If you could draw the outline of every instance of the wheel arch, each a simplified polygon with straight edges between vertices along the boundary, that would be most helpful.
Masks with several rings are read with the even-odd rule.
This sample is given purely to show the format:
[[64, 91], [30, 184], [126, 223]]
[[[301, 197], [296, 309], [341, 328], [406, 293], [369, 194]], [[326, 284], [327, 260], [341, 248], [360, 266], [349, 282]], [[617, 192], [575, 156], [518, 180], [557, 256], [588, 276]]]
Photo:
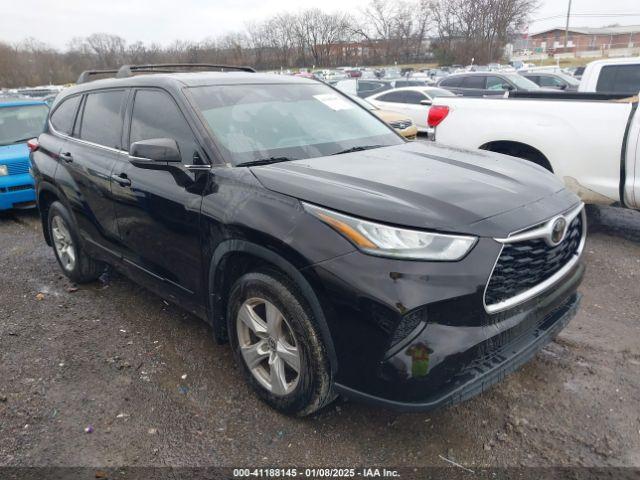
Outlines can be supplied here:
[[540, 166], [553, 173], [555, 172], [552, 165], [548, 158], [538, 149], [526, 143], [512, 140], [499, 140], [487, 142], [480, 146], [479, 149], [513, 156], [527, 160]]
[[38, 185], [37, 204], [40, 214], [44, 238], [48, 246], [52, 246], [52, 241], [49, 234], [49, 230], [47, 222], [48, 220], [48, 212], [50, 207], [53, 202], [58, 201], [66, 205], [64, 198], [59, 189], [54, 185], [48, 182], [43, 182]]
[[231, 287], [240, 276], [251, 271], [262, 268], [271, 268], [286, 276], [294, 282], [312, 310], [318, 325], [322, 339], [326, 346], [333, 374], [337, 371], [337, 356], [325, 315], [317, 295], [309, 282], [297, 268], [282, 256], [275, 252], [264, 247], [246, 240], [235, 239], [225, 241], [218, 245], [214, 252], [210, 263], [208, 275], [207, 304], [210, 322], [212, 326], [215, 338], [218, 343], [224, 343], [228, 340], [226, 325], [227, 295]]

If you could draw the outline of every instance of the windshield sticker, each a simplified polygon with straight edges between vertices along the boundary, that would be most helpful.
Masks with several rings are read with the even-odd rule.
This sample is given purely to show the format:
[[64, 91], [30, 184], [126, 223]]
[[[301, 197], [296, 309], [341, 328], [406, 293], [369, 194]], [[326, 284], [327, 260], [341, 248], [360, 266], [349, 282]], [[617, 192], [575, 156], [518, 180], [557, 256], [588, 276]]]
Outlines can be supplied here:
[[314, 98], [326, 105], [328, 107], [336, 111], [354, 109], [353, 104], [347, 101], [343, 98], [336, 94], [320, 94], [318, 95], [314, 95]]

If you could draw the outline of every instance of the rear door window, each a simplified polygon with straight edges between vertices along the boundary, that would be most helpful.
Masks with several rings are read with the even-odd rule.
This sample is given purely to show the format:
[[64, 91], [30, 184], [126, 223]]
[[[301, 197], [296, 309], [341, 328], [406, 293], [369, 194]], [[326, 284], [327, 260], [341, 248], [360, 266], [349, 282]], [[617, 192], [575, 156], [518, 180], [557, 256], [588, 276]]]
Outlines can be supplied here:
[[130, 144], [138, 141], [161, 138], [173, 138], [177, 143], [184, 163], [192, 163], [192, 157], [197, 148], [192, 131], [173, 99], [165, 92], [158, 90], [141, 90], [136, 92], [132, 115], [130, 137]]
[[383, 102], [398, 103], [406, 103], [405, 98], [405, 92], [399, 91], [395, 92], [390, 92], [380, 96], [375, 99]]
[[77, 109], [81, 98], [80, 94], [66, 99], [59, 105], [51, 115], [50, 121], [55, 130], [66, 135], [71, 135], [75, 121]]
[[462, 88], [471, 89], [485, 89], [486, 80], [484, 76], [469, 76], [465, 77], [461, 85]]
[[83, 140], [110, 148], [121, 149], [122, 121], [121, 113], [125, 94], [125, 90], [111, 90], [89, 93], [86, 97], [79, 136]]
[[461, 77], [451, 77], [449, 78], [445, 78], [445, 79], [441, 81], [440, 85], [442, 86], [451, 87], [458, 87], [461, 85], [463, 78]]
[[622, 93], [634, 95], [640, 92], [640, 64], [631, 64], [629, 65], [613, 65], [603, 67], [600, 73], [596, 89], [597, 92], [614, 93]]

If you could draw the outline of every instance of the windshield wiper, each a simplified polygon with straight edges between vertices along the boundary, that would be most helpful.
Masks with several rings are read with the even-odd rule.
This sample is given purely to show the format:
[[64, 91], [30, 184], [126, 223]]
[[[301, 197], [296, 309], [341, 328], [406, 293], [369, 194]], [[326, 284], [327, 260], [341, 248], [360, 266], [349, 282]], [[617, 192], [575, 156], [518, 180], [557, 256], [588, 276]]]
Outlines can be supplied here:
[[362, 146], [357, 146], [341, 151], [331, 154], [332, 155], [337, 155], [355, 152], [384, 147], [386, 145], [364, 145]]
[[237, 167], [252, 166], [266, 165], [276, 163], [289, 161], [296, 160], [296, 159], [288, 157], [272, 157], [261, 159], [254, 160], [240, 163], [236, 165]]

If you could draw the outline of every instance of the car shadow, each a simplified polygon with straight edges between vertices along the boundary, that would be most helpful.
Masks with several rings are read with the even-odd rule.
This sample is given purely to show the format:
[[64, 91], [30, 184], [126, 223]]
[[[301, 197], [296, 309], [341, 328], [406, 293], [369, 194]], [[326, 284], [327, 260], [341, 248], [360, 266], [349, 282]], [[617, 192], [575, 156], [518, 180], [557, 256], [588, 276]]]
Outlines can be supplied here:
[[11, 221], [19, 223], [23, 223], [25, 219], [30, 219], [37, 218], [39, 215], [38, 209], [34, 208], [28, 209], [20, 209], [4, 210], [0, 211], [0, 222], [7, 221]]
[[587, 221], [589, 234], [600, 232], [616, 237], [635, 242], [640, 242], [640, 211], [616, 207], [610, 207], [591, 205], [587, 205]]

